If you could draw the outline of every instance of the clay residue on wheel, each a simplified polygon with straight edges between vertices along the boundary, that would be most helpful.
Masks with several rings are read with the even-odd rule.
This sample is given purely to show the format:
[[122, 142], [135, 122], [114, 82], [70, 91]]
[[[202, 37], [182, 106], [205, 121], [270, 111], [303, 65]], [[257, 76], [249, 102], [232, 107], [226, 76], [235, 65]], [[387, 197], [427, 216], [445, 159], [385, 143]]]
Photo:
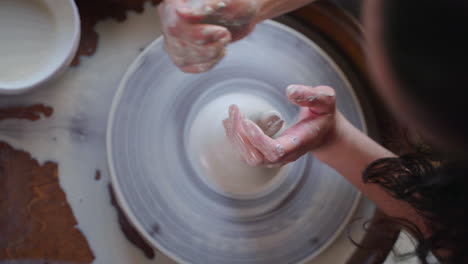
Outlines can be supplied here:
[[0, 252], [0, 263], [8, 263], [12, 260], [27, 260], [35, 263], [44, 262], [91, 263], [95, 258], [83, 234], [76, 228], [77, 222], [67, 201], [65, 194], [59, 185], [58, 176], [58, 164], [50, 162], [41, 165], [27, 152], [16, 150], [4, 142], [0, 142]]
[[96, 170], [95, 175], [95, 177], [94, 177], [96, 181], [99, 181], [101, 178], [101, 172], [98, 170]]
[[[118, 204], [115, 197], [114, 191], [111, 185], [109, 185], [109, 190], [111, 198], [111, 204], [116, 208], [118, 215], [119, 224], [122, 231], [125, 234], [126, 238], [143, 252], [148, 259], [154, 259], [155, 255], [155, 251], [140, 235], [135, 228], [131, 225], [123, 211]], [[157, 232], [160, 230], [156, 224], [153, 231], [153, 232]]]
[[0, 108], [0, 120], [11, 119], [25, 119], [33, 121], [39, 120], [42, 116], [45, 117], [50, 117], [53, 113], [53, 108], [49, 106], [46, 106], [42, 104], [36, 104], [29, 106], [19, 106], [4, 108]]
[[81, 0], [76, 0], [80, 15], [81, 23], [81, 38], [77, 53], [71, 65], [78, 65], [80, 56], [91, 56], [95, 51], [98, 44], [98, 35], [94, 28], [96, 23], [107, 18], [113, 18], [120, 22], [126, 20], [126, 11], [134, 11], [138, 13], [142, 13], [145, 2], [150, 2], [155, 5], [162, 1], [160, 0], [101, 0], [97, 1]]

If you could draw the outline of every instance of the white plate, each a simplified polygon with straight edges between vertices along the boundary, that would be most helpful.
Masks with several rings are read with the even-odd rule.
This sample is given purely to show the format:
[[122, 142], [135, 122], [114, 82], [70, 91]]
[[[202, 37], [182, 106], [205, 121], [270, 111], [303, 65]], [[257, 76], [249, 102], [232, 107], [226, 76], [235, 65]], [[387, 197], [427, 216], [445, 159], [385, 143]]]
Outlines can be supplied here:
[[9, 94], [21, 93], [43, 84], [65, 70], [75, 55], [80, 39], [80, 20], [74, 0], [0, 0], [0, 93]]

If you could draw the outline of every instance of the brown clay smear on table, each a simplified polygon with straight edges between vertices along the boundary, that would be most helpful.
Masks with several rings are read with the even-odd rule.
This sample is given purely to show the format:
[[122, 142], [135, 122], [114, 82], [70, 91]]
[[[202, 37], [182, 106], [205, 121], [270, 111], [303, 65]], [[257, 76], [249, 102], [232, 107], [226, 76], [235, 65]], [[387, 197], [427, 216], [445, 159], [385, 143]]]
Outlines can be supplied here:
[[16, 150], [4, 142], [0, 142], [0, 252], [0, 262], [15, 260], [20, 260], [33, 262], [42, 261], [80, 263], [89, 263], [94, 260], [94, 256], [84, 236], [76, 227], [77, 223], [70, 207], [67, 202], [65, 194], [58, 184], [58, 167], [56, 163], [50, 162], [41, 165], [26, 152]]
[[0, 109], [0, 121], [6, 119], [25, 119], [33, 121], [38, 120], [43, 116], [46, 117], [50, 117], [53, 113], [53, 108], [42, 104], [36, 104], [29, 106], [24, 106], [12, 107]]
[[[115, 196], [114, 191], [111, 185], [109, 185], [109, 190], [111, 198], [111, 204], [116, 208], [118, 215], [118, 219], [120, 227], [126, 238], [143, 252], [148, 259], [154, 259], [155, 255], [154, 249], [142, 238], [134, 227], [130, 223], [123, 211], [118, 204]], [[153, 230], [156, 232], [159, 230]]]
[[149, 2], [154, 5], [159, 3], [163, 0], [101, 0], [97, 1], [83, 0], [76, 0], [80, 15], [81, 21], [81, 37], [79, 47], [76, 55], [71, 65], [78, 65], [80, 56], [90, 56], [95, 52], [98, 44], [98, 35], [94, 28], [94, 27], [98, 21], [108, 18], [113, 18], [120, 22], [124, 21], [127, 18], [126, 11], [134, 11], [138, 13], [142, 13], [145, 2]]
[[[79, 230], [75, 228], [77, 222], [66, 199], [65, 194], [58, 184], [58, 164], [51, 162], [47, 162], [42, 166], [27, 152], [16, 150], [4, 142], [0, 142], [0, 262], [18, 260], [35, 263], [51, 261], [52, 262], [89, 263], [94, 260], [94, 256], [85, 238]], [[28, 106], [11, 107], [0, 109], [0, 120], [11, 119], [25, 119], [33, 121], [38, 120], [41, 116], [48, 117], [53, 114], [53, 108], [40, 104]]]

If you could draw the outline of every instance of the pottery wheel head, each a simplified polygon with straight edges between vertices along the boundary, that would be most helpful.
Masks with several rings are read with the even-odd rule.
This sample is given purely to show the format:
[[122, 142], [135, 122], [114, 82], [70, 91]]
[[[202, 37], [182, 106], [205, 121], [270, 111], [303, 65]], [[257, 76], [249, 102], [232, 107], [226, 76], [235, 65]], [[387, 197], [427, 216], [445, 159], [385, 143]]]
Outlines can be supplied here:
[[255, 121], [262, 112], [279, 111], [287, 124], [293, 124], [299, 109], [287, 100], [285, 89], [289, 84], [326, 85], [334, 87], [337, 94], [339, 110], [358, 128], [365, 130], [365, 125], [358, 102], [346, 77], [321, 48], [300, 34], [287, 27], [274, 22], [260, 23], [250, 36], [229, 46], [226, 58], [211, 71], [201, 74], [185, 74], [173, 66], [163, 48], [163, 41], [159, 39], [149, 45], [131, 66], [122, 81], [113, 103], [108, 127], [107, 142], [110, 172], [117, 198], [133, 224], [146, 239], [165, 253], [182, 263], [224, 263], [228, 264], [259, 263], [293, 263], [305, 261], [319, 254], [337, 237], [352, 214], [360, 195], [352, 186], [332, 169], [308, 155], [285, 167], [274, 169], [251, 167], [241, 162], [225, 137], [222, 121], [228, 116], [228, 107], [235, 103], [247, 117]]

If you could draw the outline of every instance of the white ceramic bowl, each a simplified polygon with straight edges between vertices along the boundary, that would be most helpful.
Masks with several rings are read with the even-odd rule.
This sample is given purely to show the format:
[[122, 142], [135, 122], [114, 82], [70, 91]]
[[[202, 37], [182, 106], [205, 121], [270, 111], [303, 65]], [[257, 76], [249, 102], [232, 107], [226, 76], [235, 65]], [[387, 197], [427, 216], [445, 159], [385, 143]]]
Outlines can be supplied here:
[[77, 50], [80, 38], [80, 19], [74, 0], [0, 0], [0, 93], [7, 94], [17, 94], [42, 85], [64, 71], [70, 64]]

